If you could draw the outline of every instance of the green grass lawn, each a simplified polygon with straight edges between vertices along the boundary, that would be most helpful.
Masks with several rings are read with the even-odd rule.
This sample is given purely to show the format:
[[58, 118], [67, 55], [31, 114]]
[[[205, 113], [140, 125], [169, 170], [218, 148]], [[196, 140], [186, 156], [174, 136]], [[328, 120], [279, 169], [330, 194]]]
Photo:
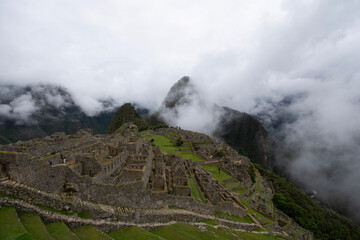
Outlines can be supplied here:
[[197, 227], [183, 223], [176, 223], [174, 224], [160, 227], [153, 230], [151, 232], [161, 237], [166, 239], [177, 240], [212, 240], [227, 239], [220, 236], [210, 231], [201, 232]]
[[168, 154], [174, 153], [175, 151], [179, 150], [177, 147], [173, 146], [173, 145], [168, 138], [165, 137], [160, 135], [153, 135], [149, 136], [146, 136], [145, 139], [149, 141], [154, 140], [153, 143], [160, 148], [161, 151]]
[[259, 234], [246, 232], [242, 232], [231, 230], [235, 235], [243, 239], [250, 240], [281, 240], [284, 238], [277, 237], [273, 235], [267, 234]]
[[49, 240], [53, 239], [47, 230], [47, 229], [40, 218], [37, 214], [29, 213], [24, 213], [20, 215], [20, 218], [21, 222], [25, 228], [34, 238], [34, 239], [41, 240]]
[[248, 216], [241, 217], [228, 214], [229, 213], [217, 212], [216, 211], [215, 216], [220, 218], [224, 218], [231, 221], [246, 223], [254, 223], [250, 217]]
[[232, 191], [235, 193], [240, 194], [246, 193], [245, 192], [248, 190], [246, 189], [237, 189]]
[[135, 226], [131, 227], [128, 227], [123, 229], [108, 233], [108, 235], [112, 238], [116, 240], [141, 240], [145, 239], [150, 240], [156, 240], [160, 239], [158, 236], [143, 229]]
[[[198, 161], [202, 161], [204, 160], [192, 152], [182, 152], [179, 147], [174, 146], [174, 145], [170, 140], [169, 138], [159, 135], [145, 135], [145, 139], [149, 141], [154, 140], [153, 143], [160, 148], [161, 151], [167, 154], [174, 154], [179, 156], [185, 159], [191, 159], [196, 162]], [[190, 144], [188, 143], [187, 143], [188, 145]], [[186, 147], [186, 142], [185, 145]]]
[[81, 240], [107, 240], [111, 239], [110, 237], [98, 230], [92, 226], [88, 225], [87, 225], [80, 227], [71, 229], [74, 234]]
[[205, 223], [209, 225], [214, 226], [218, 225], [218, 222], [214, 219], [208, 219], [210, 220], [199, 221]]
[[256, 211], [251, 208], [249, 203], [243, 198], [238, 198], [238, 200], [248, 208], [249, 215], [250, 213], [251, 215], [255, 213], [256, 214], [255, 218], [263, 225], [269, 224], [273, 224], [274, 222], [260, 213]]
[[226, 188], [231, 189], [239, 186], [239, 183], [238, 182], [234, 180], [235, 181], [231, 182], [225, 184]]
[[234, 179], [230, 175], [221, 170], [220, 169], [220, 173], [219, 170], [218, 166], [213, 166], [201, 165], [201, 167], [208, 171], [210, 173], [211, 173], [213, 178], [217, 180], [221, 183], [223, 184], [223, 181], [229, 179]]
[[189, 159], [191, 158], [194, 162], [198, 162], [205, 161], [202, 158], [197, 155], [193, 153], [183, 152], [182, 152], [179, 154], [178, 155], [185, 159]]
[[237, 238], [227, 231], [225, 229], [221, 228], [216, 228], [208, 226], [204, 227], [210, 232], [212, 232], [218, 236], [222, 237], [221, 238], [221, 239], [238, 240], [238, 238]]
[[55, 240], [78, 240], [78, 239], [74, 233], [70, 231], [70, 230], [66, 225], [65, 223], [61, 222], [58, 222], [54, 223], [50, 223], [45, 225], [48, 231], [52, 236]]
[[92, 218], [88, 211], [82, 210], [84, 211], [81, 211], [78, 215], [78, 217], [86, 219], [92, 219]]
[[1, 207], [0, 210], [0, 239], [4, 240], [21, 239], [33, 239], [32, 235], [27, 232], [19, 220], [17, 214], [16, 209], [13, 207]]
[[197, 184], [195, 180], [191, 177], [190, 179], [189, 177], [189, 181], [191, 189], [191, 194], [194, 199], [200, 202], [202, 202], [202, 199], [198, 191]]

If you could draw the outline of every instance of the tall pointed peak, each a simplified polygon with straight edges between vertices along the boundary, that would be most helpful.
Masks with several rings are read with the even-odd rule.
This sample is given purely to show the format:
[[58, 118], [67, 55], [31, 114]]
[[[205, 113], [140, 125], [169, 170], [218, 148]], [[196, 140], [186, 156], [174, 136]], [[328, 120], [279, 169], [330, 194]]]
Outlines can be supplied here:
[[190, 102], [191, 100], [191, 96], [197, 93], [194, 86], [190, 81], [190, 77], [186, 76], [184, 76], [175, 83], [171, 88], [163, 102], [163, 107], [168, 108], [173, 108], [179, 105], [182, 105]]

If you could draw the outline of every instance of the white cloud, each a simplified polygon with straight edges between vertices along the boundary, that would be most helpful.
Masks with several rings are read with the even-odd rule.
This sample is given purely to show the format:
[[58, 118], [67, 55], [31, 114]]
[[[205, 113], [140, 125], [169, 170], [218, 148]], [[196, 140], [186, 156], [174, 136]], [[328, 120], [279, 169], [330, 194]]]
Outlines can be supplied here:
[[[104, 1], [29, 1], [23, 2], [1, 1], [0, 12], [0, 53], [0, 82], [25, 84], [23, 83], [46, 82], [61, 84], [69, 89], [75, 95], [92, 98], [95, 100], [110, 97], [120, 102], [129, 101], [137, 101], [149, 107], [159, 106], [168, 89], [176, 79], [191, 73], [199, 58], [209, 52], [217, 52], [239, 47], [246, 48], [259, 27], [266, 19], [279, 18], [282, 14], [278, 1], [270, 3], [264, 0], [254, 2], [242, 1], [231, 1], [226, 4], [220, 1], [203, 1], [195, 2], [185, 1]], [[81, 107], [88, 109], [89, 105]]]
[[34, 100], [32, 98], [31, 94], [27, 93], [16, 98], [8, 104], [0, 104], [0, 113], [2, 116], [6, 116], [8, 118], [16, 120], [16, 124], [21, 124], [26, 123], [29, 119], [30, 115], [38, 109], [38, 108], [35, 104]]
[[[102, 109], [99, 100], [113, 99], [118, 103], [133, 101], [153, 110], [158, 108], [172, 84], [185, 74], [192, 78], [201, 96], [209, 103], [213, 102], [247, 112], [255, 113], [265, 108], [277, 113], [263, 99], [277, 102], [287, 96], [303, 96], [286, 109], [285, 113], [295, 115], [297, 120], [286, 128], [291, 134], [287, 136], [288, 144], [296, 143], [303, 152], [294, 163], [298, 173], [308, 172], [310, 176], [320, 176], [311, 182], [336, 187], [334, 179], [327, 179], [323, 171], [329, 161], [333, 164], [345, 162], [349, 172], [340, 182], [345, 184], [341, 191], [354, 206], [359, 196], [353, 197], [354, 188], [350, 179], [360, 179], [353, 169], [359, 169], [357, 151], [348, 151], [347, 155], [339, 156], [340, 148], [350, 150], [358, 147], [360, 124], [359, 94], [360, 90], [360, 14], [360, 2], [355, 0], [341, 1], [309, 0], [299, 1], [286, 0], [226, 1], [191, 1], [187, 0], [169, 1], [111, 1], [50, 1], [20, 1], [2, 0], [0, 4], [0, 84], [56, 83], [65, 86], [72, 94], [75, 100], [90, 116]], [[198, 116], [193, 119], [179, 118], [179, 123], [189, 128], [203, 130], [203, 123], [213, 115], [200, 106], [199, 111], [195, 112], [191, 109], [183, 109], [184, 113]], [[19, 100], [16, 106], [0, 104], [0, 113], [21, 114], [26, 118], [34, 105]], [[314, 150], [314, 145], [326, 150], [323, 154]], [[58, 99], [53, 99], [54, 104], [62, 104]]]

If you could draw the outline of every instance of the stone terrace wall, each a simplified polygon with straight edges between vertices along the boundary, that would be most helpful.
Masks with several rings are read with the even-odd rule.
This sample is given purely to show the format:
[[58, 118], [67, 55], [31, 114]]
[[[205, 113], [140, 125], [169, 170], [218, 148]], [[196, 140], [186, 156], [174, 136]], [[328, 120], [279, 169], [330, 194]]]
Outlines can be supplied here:
[[126, 160], [128, 157], [128, 152], [126, 151], [124, 151], [119, 154], [116, 157], [112, 158], [111, 162], [102, 165], [102, 167], [101, 171], [97, 176], [96, 174], [95, 181], [98, 182], [103, 182], [105, 178], [109, 176], [119, 168], [124, 168], [126, 164]]

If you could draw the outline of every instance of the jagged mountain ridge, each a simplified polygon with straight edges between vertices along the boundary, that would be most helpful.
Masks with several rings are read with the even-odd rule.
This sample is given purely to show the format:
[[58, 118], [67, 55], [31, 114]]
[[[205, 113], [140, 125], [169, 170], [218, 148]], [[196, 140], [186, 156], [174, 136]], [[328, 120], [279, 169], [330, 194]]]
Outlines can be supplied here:
[[49, 85], [33, 85], [22, 87], [11, 85], [1, 86], [0, 105], [0, 144], [5, 144], [10, 142], [14, 142], [18, 140], [27, 140], [35, 138], [44, 137], [55, 132], [75, 133], [79, 128], [91, 128], [96, 133], [105, 133], [115, 110], [111, 110], [111, 102], [103, 101], [104, 111], [97, 115], [92, 117], [87, 116], [74, 101], [70, 93], [65, 89], [59, 86]]

